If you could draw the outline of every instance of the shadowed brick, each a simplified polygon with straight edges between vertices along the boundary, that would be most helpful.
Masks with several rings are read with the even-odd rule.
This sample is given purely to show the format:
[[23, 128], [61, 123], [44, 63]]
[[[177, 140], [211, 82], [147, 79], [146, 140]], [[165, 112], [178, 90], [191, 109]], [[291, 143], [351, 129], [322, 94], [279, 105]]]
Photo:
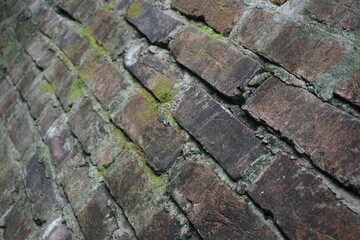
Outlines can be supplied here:
[[231, 191], [216, 175], [210, 168], [196, 163], [189, 163], [169, 185], [169, 192], [185, 213], [204, 239], [280, 239], [270, 228], [261, 217], [254, 212], [248, 205]]
[[247, 111], [257, 120], [264, 121], [274, 129], [280, 131], [281, 135], [292, 141], [299, 152], [309, 155], [314, 164], [333, 176], [345, 185], [353, 188], [360, 193], [360, 188], [359, 145], [360, 138], [359, 134], [360, 128], [360, 121], [348, 114], [337, 109], [329, 104], [323, 102], [305, 90], [287, 85], [276, 79], [272, 78], [263, 83], [247, 101], [243, 108]]
[[171, 4], [172, 7], [184, 14], [191, 17], [198, 19], [203, 19], [206, 23], [212, 27], [217, 31], [223, 34], [228, 35], [242, 15], [243, 11], [246, 9], [246, 5], [234, 2], [233, 0], [199, 0], [195, 1], [189, 0], [174, 0]]
[[180, 21], [166, 14], [162, 11], [148, 3], [141, 0], [137, 0], [130, 5], [127, 11], [126, 19], [131, 23], [150, 40], [151, 43], [160, 45], [167, 46], [169, 42], [169, 36], [177, 27], [183, 25]]
[[360, 107], [360, 70], [358, 70], [353, 76], [352, 78], [346, 81], [340, 82], [335, 89], [335, 94], [336, 94], [354, 104]]
[[26, 46], [26, 50], [36, 64], [38, 66], [42, 69], [46, 68], [50, 65], [51, 61], [55, 55], [55, 52], [49, 48], [49, 44], [45, 38], [40, 35], [38, 35]]
[[224, 95], [231, 97], [235, 97], [241, 93], [237, 88], [241, 88], [259, 72], [261, 68], [260, 64], [255, 60], [241, 53], [234, 47], [217, 39], [212, 38], [210, 35], [199, 29], [191, 26], [185, 29], [171, 44], [171, 52], [177, 61], [198, 75]]
[[0, 83], [0, 117], [2, 117], [6, 114], [8, 110], [17, 100], [19, 96], [18, 95], [14, 88], [8, 83], [6, 79]]
[[260, 140], [256, 138], [254, 132], [241, 122], [203, 90], [199, 88], [192, 88], [184, 93], [184, 96], [175, 111], [174, 117], [179, 123], [183, 127], [198, 141], [204, 146], [205, 150], [211, 154], [216, 160], [229, 174], [233, 179], [237, 179], [241, 177], [244, 172], [256, 159], [266, 152], [265, 148], [262, 144]]
[[324, 185], [322, 181], [291, 160], [289, 156], [283, 154], [277, 156], [273, 163], [260, 178], [260, 179], [249, 191], [250, 196], [263, 208], [271, 212], [274, 216], [276, 222], [290, 239], [357, 239], [360, 234], [360, 218], [354, 213], [340, 203], [335, 197], [331, 190]]
[[83, 22], [87, 21], [90, 16], [94, 13], [98, 6], [98, 1], [94, 0], [85, 0], [81, 1], [73, 0], [61, 0], [58, 6], [65, 11], [75, 19], [81, 22]]
[[63, 20], [63, 18], [56, 13], [53, 9], [43, 7], [38, 11], [34, 14], [34, 18], [33, 19], [35, 23], [44, 34], [52, 38], [54, 37], [60, 24]]

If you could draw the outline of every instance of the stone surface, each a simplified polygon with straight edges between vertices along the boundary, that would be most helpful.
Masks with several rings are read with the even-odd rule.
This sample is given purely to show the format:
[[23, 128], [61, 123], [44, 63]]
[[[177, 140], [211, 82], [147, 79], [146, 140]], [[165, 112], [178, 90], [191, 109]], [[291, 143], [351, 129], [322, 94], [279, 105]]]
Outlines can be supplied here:
[[172, 7], [184, 14], [188, 16], [193, 18], [202, 20], [212, 27], [217, 31], [223, 34], [228, 35], [242, 15], [246, 9], [246, 5], [230, 0], [221, 0], [217, 1], [211, 0], [200, 0], [196, 1], [188, 0], [174, 0], [171, 4]]
[[60, 116], [62, 114], [60, 109], [58, 108], [60, 107], [47, 106], [42, 113], [37, 122], [39, 132], [43, 137], [47, 131], [51, 126]]
[[195, 27], [191, 26], [183, 31], [170, 46], [171, 52], [177, 61], [195, 73], [224, 95], [230, 97], [236, 97], [242, 92], [238, 91], [261, 70], [261, 65], [255, 60], [243, 54], [234, 47], [229, 44], [212, 37], [211, 35]]
[[50, 64], [55, 55], [55, 52], [51, 49], [50, 48], [49, 44], [46, 39], [47, 38], [40, 36], [42, 35], [38, 35], [26, 46], [26, 50], [33, 60], [37, 65], [39, 68], [43, 69], [47, 68]]
[[127, 11], [126, 19], [131, 23], [141, 32], [148, 38], [151, 43], [166, 46], [168, 45], [169, 41], [170, 34], [178, 27], [182, 25], [180, 21], [168, 15], [157, 8], [146, 2], [142, 0], [135, 0], [129, 7]]
[[22, 82], [24, 86], [25, 85], [30, 85], [31, 83], [39, 73], [39, 72], [36, 68], [35, 64], [29, 59], [29, 56], [26, 56], [25, 53], [19, 53], [16, 49], [14, 50], [18, 52], [16, 53], [10, 53], [11, 58], [13, 58], [9, 61], [7, 61], [7, 69], [12, 80], [15, 85], [16, 85], [20, 82]]
[[283, 137], [292, 141], [299, 152], [309, 155], [314, 164], [336, 178], [344, 184], [360, 192], [360, 169], [358, 164], [359, 158], [359, 141], [360, 121], [354, 117], [337, 109], [329, 104], [322, 101], [306, 91], [300, 88], [292, 87], [282, 83], [278, 80], [272, 78], [263, 83], [247, 101], [243, 108], [251, 114], [256, 120], [263, 121], [277, 131], [279, 131]]
[[8, 80], [3, 80], [0, 84], [0, 117], [2, 117], [7, 113], [9, 108], [16, 102], [17, 102], [18, 97], [19, 97], [15, 90], [7, 81]]
[[358, 70], [353, 76], [350, 80], [345, 81], [341, 82], [336, 86], [335, 90], [335, 94], [336, 94], [343, 98], [360, 107], [360, 70]]
[[52, 222], [50, 224], [42, 236], [43, 239], [46, 240], [71, 240], [75, 239], [75, 238], [64, 221], [64, 219], [60, 216], [61, 217], [57, 218]]
[[129, 0], [105, 0], [105, 1], [114, 6], [117, 10], [122, 11], [122, 10], [126, 10], [126, 9], [131, 1]]
[[88, 19], [94, 12], [97, 8], [99, 4], [99, 2], [95, 0], [85, 0], [80, 2], [76, 0], [60, 0], [58, 6], [65, 11], [75, 19], [81, 22], [86, 22]]
[[44, 7], [37, 11], [34, 15], [34, 21], [35, 23], [43, 33], [51, 38], [55, 36], [60, 25], [60, 24], [63, 20], [63, 18], [56, 13], [53, 9]]
[[257, 215], [251, 207], [232, 192], [216, 175], [210, 168], [196, 163], [190, 163], [182, 170], [170, 184], [169, 191], [172, 196], [186, 214], [203, 239], [280, 239], [271, 229], [259, 215]]
[[186, 91], [183, 97], [177, 107], [174, 116], [181, 126], [187, 130], [193, 137], [203, 145], [204, 149], [212, 155], [215, 159], [226, 171], [232, 178], [236, 180], [242, 177], [244, 173], [258, 157], [267, 152], [260, 139], [257, 139], [254, 132], [241, 122], [219, 103], [215, 100], [202, 89], [193, 87]]
[[266, 171], [259, 180], [249, 191], [250, 196], [263, 208], [271, 212], [274, 216], [276, 222], [290, 239], [357, 239], [360, 234], [360, 218], [339, 202], [329, 188], [319, 179], [291, 160], [289, 156], [283, 154], [277, 156], [275, 161]]
[[144, 91], [137, 94], [131, 98], [123, 110], [114, 114], [113, 120], [116, 125], [125, 131], [125, 132], [144, 152], [148, 158], [147, 160], [150, 166], [157, 172], [164, 172], [173, 164], [177, 157], [179, 157], [182, 152], [182, 148], [184, 140], [180, 134], [173, 128], [165, 125], [157, 119], [157, 104], [150, 94], [149, 94]]

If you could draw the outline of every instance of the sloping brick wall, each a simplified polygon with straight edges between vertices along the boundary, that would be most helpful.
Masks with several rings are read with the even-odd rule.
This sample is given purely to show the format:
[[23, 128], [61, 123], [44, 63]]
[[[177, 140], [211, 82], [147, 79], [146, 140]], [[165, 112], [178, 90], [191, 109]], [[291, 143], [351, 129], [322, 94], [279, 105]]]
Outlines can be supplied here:
[[51, 240], [90, 239], [337, 239], [360, 239], [360, 0], [281, 0], [257, 1], [237, 0], [70, 0], [0, 0], [0, 240], [42, 239]]

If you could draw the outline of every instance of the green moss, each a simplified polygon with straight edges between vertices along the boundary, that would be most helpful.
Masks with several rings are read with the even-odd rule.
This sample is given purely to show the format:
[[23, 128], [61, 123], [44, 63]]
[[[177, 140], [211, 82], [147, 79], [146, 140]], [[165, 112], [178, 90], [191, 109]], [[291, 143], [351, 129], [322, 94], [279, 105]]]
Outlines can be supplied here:
[[212, 55], [210, 54], [199, 51], [195, 54], [199, 55], [204, 56], [211, 58], [212, 58]]
[[139, 15], [142, 10], [142, 6], [140, 4], [136, 3], [132, 3], [129, 7], [127, 11], [127, 13], [130, 17], [134, 17], [138, 15]]
[[174, 84], [171, 79], [165, 77], [162, 79], [160, 79], [154, 89], [154, 93], [158, 100], [162, 103], [168, 102], [173, 100], [174, 93], [173, 86]]
[[110, 4], [106, 3], [104, 3], [101, 8], [102, 11], [107, 13], [113, 11], [115, 11], [116, 10], [114, 6]]
[[79, 99], [82, 95], [82, 91], [84, 86], [84, 84], [82, 80], [78, 78], [79, 79], [76, 79], [72, 86], [72, 87], [69, 94], [69, 100], [73, 102], [74, 102]]
[[107, 167], [103, 167], [99, 169], [98, 168], [98, 173], [102, 178], [104, 176], [108, 169]]
[[224, 36], [220, 34], [215, 32], [213, 29], [207, 26], [196, 24], [191, 24], [191, 26], [195, 27], [205, 32], [207, 37], [211, 39], [214, 39], [219, 40], [224, 38]]
[[99, 45], [95, 38], [91, 33], [88, 27], [87, 27], [85, 28], [84, 28], [80, 31], [82, 35], [88, 39], [90, 43], [90, 46], [97, 51], [97, 54], [102, 55], [109, 55], [107, 50], [102, 46]]
[[54, 90], [52, 86], [46, 82], [44, 82], [44, 83], [41, 90], [42, 90], [43, 93], [52, 94], [54, 94]]
[[225, 11], [224, 4], [224, 3], [219, 0], [214, 0], [214, 1], [218, 6], [219, 4], [219, 8], [221, 11]]

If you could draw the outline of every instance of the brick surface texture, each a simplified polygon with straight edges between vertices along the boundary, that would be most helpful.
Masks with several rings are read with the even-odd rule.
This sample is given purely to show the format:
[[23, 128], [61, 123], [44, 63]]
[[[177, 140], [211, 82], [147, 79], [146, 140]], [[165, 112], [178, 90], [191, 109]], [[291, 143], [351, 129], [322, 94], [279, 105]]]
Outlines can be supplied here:
[[360, 238], [360, 7], [359, 0], [272, 0], [260, 1], [230, 0], [25, 0], [0, 0], [0, 240], [89, 240], [132, 239], [136, 240], [291, 239], [325, 239], [354, 240]]

